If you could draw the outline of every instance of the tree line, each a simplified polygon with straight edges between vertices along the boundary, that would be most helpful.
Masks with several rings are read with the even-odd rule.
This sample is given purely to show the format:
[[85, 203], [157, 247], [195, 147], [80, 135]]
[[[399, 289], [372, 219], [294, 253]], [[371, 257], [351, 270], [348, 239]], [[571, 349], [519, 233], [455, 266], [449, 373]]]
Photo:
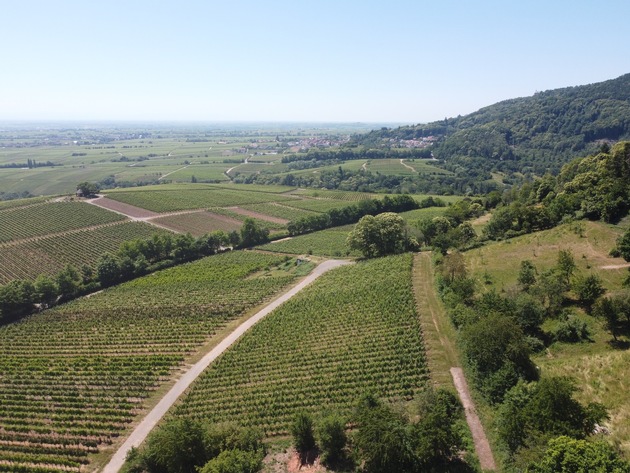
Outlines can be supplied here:
[[53, 276], [41, 274], [34, 281], [26, 280], [14, 280], [0, 287], [0, 324], [12, 322], [35, 312], [98, 290], [165, 268], [235, 248], [245, 248], [265, 243], [269, 240], [269, 229], [259, 226], [252, 218], [246, 218], [240, 232], [234, 231], [228, 233], [217, 231], [195, 238], [188, 234], [175, 236], [167, 233], [157, 234], [147, 239], [137, 239], [123, 242], [116, 253], [104, 253], [97, 261], [94, 269], [86, 264], [79, 269], [69, 265]]
[[[366, 473], [411, 473], [431, 471], [474, 471], [460, 453], [465, 447], [463, 410], [455, 395], [449, 390], [429, 388], [415, 399], [409, 412], [380, 400], [371, 393], [365, 393], [357, 401], [354, 409], [350, 415], [333, 412], [312, 413], [303, 411], [296, 414], [289, 428], [293, 444], [301, 465], [312, 464], [317, 456], [323, 465], [336, 471], [362, 471]], [[253, 473], [261, 471], [266, 450], [262, 433], [255, 429], [246, 429], [230, 424], [208, 425], [203, 420], [171, 419], [151, 434], [144, 447], [131, 451], [123, 471], [127, 473]]]
[[362, 217], [366, 215], [376, 215], [385, 212], [393, 212], [397, 213], [422, 208], [447, 205], [440, 199], [436, 199], [429, 197], [419, 202], [409, 195], [405, 194], [401, 195], [386, 196], [382, 199], [366, 199], [339, 209], [331, 209], [321, 214], [306, 217], [302, 217], [289, 223], [287, 227], [288, 233], [292, 236], [344, 225], [355, 223]]

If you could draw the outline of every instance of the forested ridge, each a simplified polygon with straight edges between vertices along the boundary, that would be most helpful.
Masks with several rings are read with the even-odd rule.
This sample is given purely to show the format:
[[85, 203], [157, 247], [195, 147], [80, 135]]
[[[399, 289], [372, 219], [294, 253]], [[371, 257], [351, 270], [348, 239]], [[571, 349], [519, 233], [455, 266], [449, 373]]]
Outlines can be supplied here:
[[431, 136], [440, 138], [433, 148], [434, 156], [445, 161], [445, 168], [455, 170], [459, 167], [478, 170], [531, 173], [542, 176], [545, 172], [557, 173], [563, 164], [576, 156], [583, 156], [593, 152], [605, 141], [612, 142], [630, 138], [630, 73], [618, 78], [598, 83], [538, 92], [532, 96], [506, 100], [486, 107], [467, 115], [426, 124], [389, 129], [385, 128], [354, 137], [350, 145], [372, 147], [397, 147], [401, 140], [411, 140]]

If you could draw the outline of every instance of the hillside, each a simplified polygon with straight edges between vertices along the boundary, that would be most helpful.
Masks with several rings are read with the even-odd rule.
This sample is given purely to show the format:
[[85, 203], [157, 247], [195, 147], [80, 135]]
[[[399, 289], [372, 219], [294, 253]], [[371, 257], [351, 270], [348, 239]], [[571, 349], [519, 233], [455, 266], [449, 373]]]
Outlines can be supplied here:
[[402, 140], [412, 140], [430, 136], [439, 138], [433, 149], [435, 157], [445, 160], [446, 169], [455, 170], [459, 165], [467, 170], [482, 168], [487, 171], [535, 173], [541, 175], [548, 171], [557, 172], [563, 164], [573, 157], [594, 151], [604, 141], [614, 141], [630, 138], [630, 73], [618, 78], [598, 83], [539, 92], [529, 97], [517, 98], [496, 103], [470, 114], [422, 125], [377, 130], [354, 138], [354, 144], [374, 147], [399, 146]]

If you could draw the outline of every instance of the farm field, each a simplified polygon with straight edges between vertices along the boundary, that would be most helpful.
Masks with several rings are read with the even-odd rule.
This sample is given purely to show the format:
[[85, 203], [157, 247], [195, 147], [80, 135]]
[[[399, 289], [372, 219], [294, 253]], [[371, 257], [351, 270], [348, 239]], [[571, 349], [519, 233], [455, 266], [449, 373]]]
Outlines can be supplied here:
[[356, 257], [362, 256], [357, 250], [349, 251], [346, 242], [349, 233], [353, 229], [354, 225], [345, 225], [294, 237], [273, 242], [260, 246], [259, 249], [269, 251], [291, 254], [301, 255], [310, 254], [318, 256], [341, 257], [343, 256]]
[[[224, 172], [248, 158], [253, 161], [233, 172], [250, 173], [273, 167], [275, 173], [282, 171], [287, 167], [278, 163], [287, 149], [287, 142], [304, 140], [322, 135], [347, 134], [369, 130], [363, 126], [277, 125], [215, 124], [193, 126], [159, 126], [155, 125], [114, 127], [107, 125], [95, 128], [60, 128], [53, 126], [49, 129], [8, 129], [0, 131], [0, 166], [15, 164], [13, 168], [0, 168], [0, 181], [3, 192], [14, 193], [29, 192], [33, 195], [73, 194], [78, 182], [115, 178], [117, 183], [131, 184], [155, 182], [159, 179], [175, 182], [191, 182], [193, 174], [198, 181], [229, 181]], [[40, 166], [28, 169], [27, 160], [36, 160]], [[55, 166], [41, 166], [49, 161]], [[274, 166], [265, 165], [264, 162], [274, 162]]]
[[287, 204], [293, 204], [294, 202], [284, 204], [276, 203], [258, 204], [242, 205], [240, 208], [250, 211], [289, 221], [316, 214], [316, 212], [303, 209], [299, 209]]
[[381, 398], [396, 401], [408, 401], [425, 386], [428, 376], [422, 339], [411, 286], [412, 257], [408, 254], [364, 262], [331, 271], [264, 319], [245, 335], [198, 379], [180, 405], [174, 409], [172, 416], [200, 418], [210, 422], [233, 421], [239, 424], [260, 427], [270, 436], [286, 434], [291, 417], [301, 409], [315, 414], [325, 409], [336, 410], [349, 414], [359, 395], [370, 389]]
[[209, 208], [269, 202], [281, 202], [296, 199], [287, 195], [239, 190], [233, 191], [211, 187], [192, 189], [164, 190], [160, 186], [140, 192], [125, 192], [105, 193], [109, 198], [115, 200], [156, 212], [170, 212], [184, 210]]
[[41, 236], [123, 220], [124, 216], [81, 202], [45, 202], [34, 205], [0, 210], [0, 243]]
[[292, 263], [282, 264], [285, 258], [256, 252], [229, 252], [156, 273], [30, 317], [20, 322], [0, 327], [0, 470], [30, 472], [84, 471], [94, 454], [104, 449], [128, 428], [137, 414], [143, 413], [153, 392], [164, 386], [183, 364], [201, 351], [226, 324], [271, 296], [295, 279], [297, 267]]
[[208, 233], [220, 230], [227, 232], [238, 231], [242, 227], [242, 222], [227, 216], [221, 215], [206, 211], [198, 211], [200, 212], [185, 213], [177, 215], [153, 218], [151, 221], [157, 224], [181, 233], [191, 233], [193, 236], [198, 237]]
[[432, 218], [443, 215], [447, 207], [426, 207], [428, 208], [417, 209], [405, 212], [401, 212], [399, 215], [405, 219], [409, 223], [421, 219], [428, 218]]
[[143, 222], [132, 222], [124, 221], [89, 229], [82, 229], [66, 232], [60, 235], [48, 236], [11, 244], [0, 245], [0, 284], [4, 284], [14, 279], [34, 279], [40, 274], [55, 275], [68, 264], [72, 264], [75, 268], [80, 269], [84, 264], [93, 267], [104, 252], [116, 252], [123, 242], [138, 238], [148, 238], [155, 234], [168, 232]]

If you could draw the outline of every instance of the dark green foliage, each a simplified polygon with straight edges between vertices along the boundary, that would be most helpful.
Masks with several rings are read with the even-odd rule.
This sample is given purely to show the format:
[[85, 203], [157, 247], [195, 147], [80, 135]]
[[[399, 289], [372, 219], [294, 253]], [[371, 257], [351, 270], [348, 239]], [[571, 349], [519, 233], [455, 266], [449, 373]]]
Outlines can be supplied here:
[[260, 471], [263, 465], [261, 452], [255, 451], [243, 451], [239, 449], [222, 451], [218, 456], [212, 459], [203, 466], [198, 473], [255, 473]]
[[295, 448], [300, 454], [304, 455], [309, 451], [315, 448], [316, 444], [315, 442], [313, 420], [309, 413], [303, 412], [299, 412], [295, 417], [290, 427], [290, 432], [293, 438], [293, 444]]
[[92, 197], [96, 195], [100, 190], [100, 186], [96, 183], [92, 183], [85, 181], [77, 184], [77, 192], [80, 191], [82, 197]]
[[200, 470], [207, 473], [252, 473], [260, 471], [265, 452], [260, 432], [249, 429], [243, 429], [230, 424], [213, 425], [209, 426], [201, 422], [187, 418], [181, 418], [168, 421], [150, 434], [144, 447], [133, 450], [127, 459], [124, 470], [128, 473], [196, 473]]
[[269, 241], [269, 229], [259, 226], [253, 218], [246, 218], [241, 228], [240, 235], [241, 238], [240, 247], [247, 248], [266, 243]]
[[526, 291], [533, 285], [536, 283], [537, 271], [536, 267], [531, 261], [527, 260], [523, 260], [520, 265], [520, 269], [517, 280], [522, 289]]
[[562, 377], [542, 378], [539, 382], [527, 384], [520, 382], [505, 394], [505, 398], [499, 409], [496, 423], [499, 436], [512, 456], [522, 449], [530, 449], [543, 444], [548, 438], [560, 435], [567, 435], [573, 438], [584, 438], [592, 434], [595, 424], [608, 417], [602, 404], [592, 403], [585, 406], [573, 398], [577, 388], [571, 379]]
[[52, 305], [56, 300], [59, 294], [58, 288], [55, 282], [49, 277], [42, 274], [37, 277], [34, 283], [35, 299], [45, 307]]
[[594, 316], [604, 321], [606, 328], [611, 334], [616, 342], [620, 332], [619, 327], [619, 308], [613, 302], [613, 300], [607, 297], [601, 297], [594, 303], [592, 311]]
[[418, 398], [418, 409], [419, 421], [411, 426], [411, 440], [419, 471], [426, 471], [431, 467], [441, 465], [454, 458], [463, 447], [463, 442], [460, 432], [455, 425], [456, 421], [461, 418], [463, 411], [461, 404], [453, 393], [444, 389], [434, 390], [430, 389]]
[[121, 280], [121, 269], [119, 260], [113, 255], [109, 253], [105, 253], [97, 262], [97, 266], [96, 270], [98, 279], [102, 287], [107, 287]]
[[462, 407], [452, 392], [440, 389], [434, 391], [430, 389], [418, 398], [416, 414], [418, 418], [417, 422], [412, 422], [404, 415], [383, 404], [370, 395], [364, 396], [360, 402], [355, 415], [357, 427], [353, 437], [354, 445], [358, 453], [358, 463], [363, 463], [366, 472], [383, 473], [389, 472], [406, 473], [432, 471], [452, 471], [460, 462], [456, 454], [464, 447], [457, 425], [462, 419]]
[[591, 442], [566, 436], [561, 436], [550, 440], [543, 457], [537, 462], [529, 466], [527, 471], [531, 473], [591, 473], [595, 472], [610, 473], [630, 473], [630, 463], [624, 461], [616, 451], [604, 441]]
[[321, 462], [325, 465], [334, 465], [340, 462], [344, 459], [347, 438], [345, 430], [346, 424], [344, 418], [337, 414], [332, 413], [323, 417], [316, 423], [315, 433], [320, 453]]
[[559, 313], [566, 296], [566, 292], [569, 290], [569, 286], [566, 282], [565, 278], [555, 270], [551, 269], [546, 271], [539, 275], [538, 279], [535, 285], [530, 288], [530, 293], [536, 297], [546, 309], [548, 316], [554, 317]]
[[630, 228], [617, 240], [617, 248], [619, 255], [625, 259], [626, 261], [630, 261]]
[[569, 313], [555, 331], [553, 335], [555, 340], [563, 342], [574, 343], [591, 339], [590, 338], [590, 332], [587, 325], [584, 321]]
[[0, 321], [4, 323], [18, 319], [32, 311], [36, 300], [35, 286], [30, 281], [14, 280], [4, 286], [0, 286]]
[[434, 206], [443, 206], [443, 203], [437, 202], [433, 199], [426, 199], [419, 204], [409, 195], [404, 194], [391, 197], [386, 195], [383, 199], [367, 199], [340, 209], [332, 209], [321, 214], [300, 218], [287, 224], [287, 229], [290, 235], [298, 235], [324, 229], [358, 222], [363, 217], [369, 215], [375, 215], [388, 212], [393, 212], [397, 213], [416, 209]]
[[608, 140], [615, 141], [630, 137], [630, 73], [616, 79], [594, 84], [539, 92], [532, 96], [504, 101], [481, 109], [471, 114], [422, 125], [406, 126], [395, 129], [381, 129], [355, 138], [355, 143], [382, 147], [381, 143], [435, 135], [443, 137], [433, 151], [437, 158], [446, 161], [448, 170], [462, 169], [461, 174], [472, 171], [476, 174], [493, 170], [507, 172], [532, 172], [542, 177], [547, 171], [557, 172], [562, 162], [572, 158], [577, 153], [595, 152], [599, 147], [597, 140]]
[[82, 286], [82, 277], [72, 265], [66, 265], [66, 267], [56, 275], [56, 283], [61, 297], [66, 300], [74, 298], [80, 291]]
[[407, 419], [393, 411], [390, 407], [383, 405], [373, 397], [368, 396], [361, 399], [355, 418], [357, 425], [357, 430], [354, 434], [353, 441], [361, 459], [365, 462], [365, 471], [372, 473], [408, 472], [412, 471], [414, 460], [413, 448], [410, 442]]
[[206, 462], [205, 434], [203, 424], [185, 418], [172, 421], [163, 425], [149, 436], [143, 456], [147, 469], [150, 473], [196, 473], [196, 467], [202, 465]]
[[577, 278], [573, 286], [573, 290], [576, 292], [580, 304], [582, 304], [586, 311], [590, 313], [593, 305], [598, 298], [605, 293], [605, 289], [602, 284], [601, 278], [594, 274], [592, 274], [585, 277], [581, 277]]
[[573, 396], [577, 389], [575, 384], [570, 378], [556, 377], [551, 378], [544, 378], [534, 385], [531, 391], [531, 397], [524, 411], [527, 423], [534, 430], [555, 435], [567, 435], [578, 438], [583, 438], [592, 433], [596, 422], [602, 421], [606, 415], [602, 405], [596, 404], [591, 404], [585, 407], [575, 400]]
[[401, 216], [391, 212], [387, 212], [375, 216], [367, 215], [361, 218], [349, 235], [347, 241], [350, 250], [358, 250], [367, 258], [377, 257], [401, 253], [413, 247], [412, 242], [408, 235], [405, 221]]
[[475, 382], [490, 402], [500, 402], [505, 392], [517, 383], [519, 379], [534, 379], [536, 375], [535, 368], [529, 358], [530, 351], [524, 333], [518, 324], [511, 318], [498, 313], [493, 313], [463, 328], [461, 333], [462, 347], [467, 360], [473, 370], [475, 377]]
[[556, 268], [557, 266], [558, 273], [564, 277], [567, 284], [570, 284], [571, 277], [575, 271], [576, 267], [575, 260], [571, 251], [572, 250], [560, 250], [558, 254]]

